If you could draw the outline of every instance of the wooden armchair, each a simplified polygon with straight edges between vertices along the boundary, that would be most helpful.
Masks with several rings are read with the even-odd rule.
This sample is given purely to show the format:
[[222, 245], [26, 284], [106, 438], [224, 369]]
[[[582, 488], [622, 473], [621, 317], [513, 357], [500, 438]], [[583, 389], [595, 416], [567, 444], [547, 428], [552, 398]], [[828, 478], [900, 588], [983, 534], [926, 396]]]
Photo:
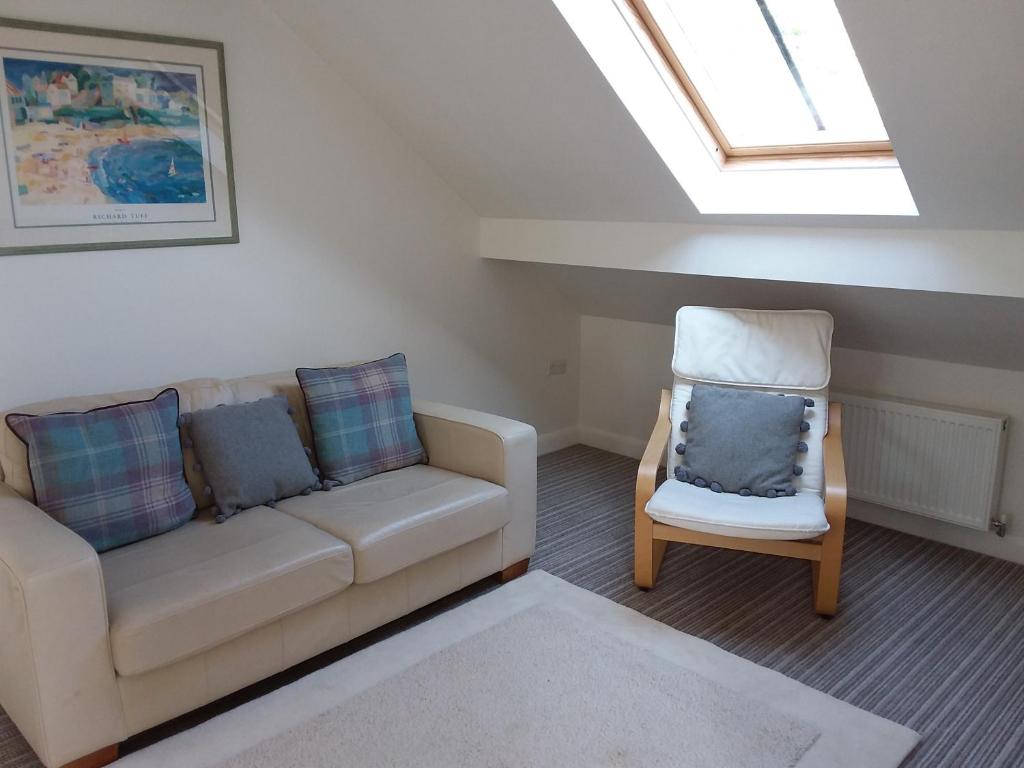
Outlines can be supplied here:
[[[693, 349], [693, 334], [680, 334], [681, 323], [703, 320], [695, 311], [721, 313], [747, 313], [743, 310], [712, 310], [690, 307], [681, 309], [677, 321], [677, 347], [673, 365], [677, 378], [676, 391], [662, 390], [658, 417], [640, 464], [635, 494], [635, 584], [644, 589], [653, 588], [668, 542], [678, 542], [804, 559], [811, 562], [814, 609], [822, 616], [833, 616], [837, 610], [846, 516], [846, 479], [841, 437], [841, 405], [828, 402], [826, 422], [819, 433], [821, 454], [813, 455], [811, 461], [821, 461], [823, 489], [809, 488], [802, 490], [806, 506], [821, 498], [817, 514], [825, 513], [819, 528], [825, 532], [808, 537], [784, 529], [772, 530], [772, 519], [765, 520], [765, 510], [783, 509], [770, 506], [779, 501], [789, 503], [790, 499], [766, 500], [744, 499], [728, 493], [734, 514], [728, 519], [716, 520], [714, 504], [723, 496], [670, 479], [656, 492], [665, 499], [655, 502], [657, 472], [670, 444], [677, 419], [673, 417], [673, 404], [688, 396], [687, 380], [680, 375], [681, 357]], [[766, 529], [750, 535], [752, 529], [736, 525], [736, 508], [749, 503], [752, 520]], [[704, 509], [700, 515], [681, 509], [678, 516], [673, 513], [688, 499]], [[756, 327], [751, 336], [760, 345], [764, 345], [764, 328]], [[828, 315], [827, 341], [831, 339], [831, 319]], [[771, 318], [769, 326], [777, 325], [779, 318]], [[740, 324], [749, 323], [749, 318], [740, 316]], [[750, 313], [784, 315], [788, 313]], [[749, 343], [740, 347], [749, 350]]]

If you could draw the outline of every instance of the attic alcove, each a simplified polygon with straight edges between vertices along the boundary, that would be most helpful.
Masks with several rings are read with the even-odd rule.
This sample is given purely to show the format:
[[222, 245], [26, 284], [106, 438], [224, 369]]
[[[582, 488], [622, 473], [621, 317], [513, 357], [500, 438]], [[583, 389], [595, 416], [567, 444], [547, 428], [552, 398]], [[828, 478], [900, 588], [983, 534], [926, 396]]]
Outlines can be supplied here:
[[687, 304], [768, 309], [818, 308], [831, 312], [836, 318], [835, 345], [845, 348], [998, 369], [1024, 371], [1024, 344], [1020, 343], [1024, 327], [1024, 299], [927, 291], [657, 273], [644, 271], [545, 264], [523, 264], [522, 269], [531, 271], [536, 279], [555, 287], [581, 315], [671, 326], [677, 308]]

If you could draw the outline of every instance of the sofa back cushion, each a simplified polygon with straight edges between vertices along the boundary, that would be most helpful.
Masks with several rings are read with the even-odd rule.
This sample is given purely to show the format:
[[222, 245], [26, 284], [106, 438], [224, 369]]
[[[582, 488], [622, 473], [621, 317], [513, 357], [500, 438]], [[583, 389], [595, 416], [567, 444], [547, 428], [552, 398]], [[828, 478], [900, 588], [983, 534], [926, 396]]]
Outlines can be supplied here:
[[313, 448], [312, 435], [306, 408], [305, 399], [294, 370], [254, 375], [225, 381], [225, 385], [232, 391], [233, 402], [238, 403], [252, 402], [267, 397], [284, 396], [287, 400], [303, 446]]
[[[155, 388], [56, 399], [15, 407], [10, 412], [38, 415], [65, 412], [81, 412], [126, 403], [152, 399], [167, 387]], [[0, 479], [29, 501], [36, 502], [30, 475], [26, 446], [10, 429], [4, 420], [8, 412], [0, 414]], [[169, 385], [178, 392], [180, 414], [236, 401], [236, 392], [229, 382], [208, 378], [185, 381]], [[204, 492], [206, 481], [196, 466], [196, 459], [191, 448], [185, 446], [182, 451], [186, 480], [198, 507], [203, 508], [210, 503]]]
[[[62, 398], [13, 407], [10, 412], [37, 414], [87, 410], [129, 402], [151, 399], [169, 386], [178, 391], [180, 413], [184, 414], [218, 405], [251, 402], [276, 395], [285, 395], [293, 411], [293, 418], [304, 446], [312, 447], [313, 443], [304, 397], [293, 370], [228, 379], [203, 378], [187, 380], [153, 388]], [[28, 466], [26, 447], [6, 425], [3, 411], [0, 415], [0, 479], [27, 500], [35, 502]], [[205, 490], [208, 485], [193, 449], [188, 445], [182, 429], [183, 455], [186, 479], [198, 507], [204, 509], [214, 503]], [[340, 367], [358, 363], [338, 363]]]
[[9, 413], [4, 421], [26, 446], [31, 481], [38, 506], [88, 541], [99, 553], [165, 532], [188, 522], [197, 506], [184, 478], [178, 422], [178, 393], [168, 388], [152, 399], [104, 407], [90, 411], [41, 415]]

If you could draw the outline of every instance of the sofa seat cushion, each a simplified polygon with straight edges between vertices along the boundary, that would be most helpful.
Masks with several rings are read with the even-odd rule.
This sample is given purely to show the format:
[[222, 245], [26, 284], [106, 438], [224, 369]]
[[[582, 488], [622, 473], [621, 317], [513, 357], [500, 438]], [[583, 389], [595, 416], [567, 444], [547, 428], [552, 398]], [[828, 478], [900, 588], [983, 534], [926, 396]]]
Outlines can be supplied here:
[[353, 557], [349, 545], [293, 517], [265, 507], [255, 507], [219, 526], [208, 513], [169, 533], [104, 553], [100, 559], [106, 589], [114, 665], [120, 675], [134, 675], [158, 668], [208, 649], [345, 589], [353, 581]]
[[492, 483], [427, 465], [416, 465], [383, 473], [322, 493], [288, 499], [278, 503], [277, 510], [293, 515], [347, 542], [355, 553], [355, 583], [369, 583], [505, 527], [510, 519], [507, 489]]
[[802, 490], [793, 496], [786, 496], [772, 499], [755, 496], [744, 497], [737, 494], [715, 493], [708, 489], [669, 479], [659, 487], [647, 505], [646, 511], [656, 521], [672, 526], [690, 530], [739, 538], [760, 539], [795, 540], [814, 538], [828, 531], [829, 525], [825, 516], [823, 500], [817, 493]]

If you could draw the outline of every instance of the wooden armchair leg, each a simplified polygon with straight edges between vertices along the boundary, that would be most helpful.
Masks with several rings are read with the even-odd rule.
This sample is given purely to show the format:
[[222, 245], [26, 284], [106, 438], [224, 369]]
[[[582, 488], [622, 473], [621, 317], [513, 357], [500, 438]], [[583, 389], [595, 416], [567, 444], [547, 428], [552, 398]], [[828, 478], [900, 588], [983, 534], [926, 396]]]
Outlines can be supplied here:
[[635, 526], [635, 585], [643, 589], [650, 589], [654, 586], [667, 544], [665, 540], [655, 540], [653, 534], [653, 520], [646, 514], [637, 514]]
[[816, 612], [823, 616], [833, 616], [837, 610], [846, 521], [847, 491], [842, 442], [842, 406], [838, 403], [830, 403], [828, 413], [828, 429], [823, 442], [823, 459], [825, 474], [825, 515], [831, 528], [822, 538], [821, 560], [812, 564], [814, 604]]
[[833, 531], [825, 535], [822, 544], [822, 558], [820, 563], [812, 562], [813, 593], [815, 611], [822, 616], [831, 617], [837, 612], [841, 569], [843, 552], [843, 531]]
[[667, 544], [665, 540], [656, 540], [654, 536], [654, 520], [646, 513], [646, 506], [655, 493], [660, 457], [664, 455], [671, 428], [669, 417], [671, 394], [670, 390], [662, 390], [657, 422], [646, 447], [638, 470], [635, 496], [634, 521], [635, 584], [642, 589], [651, 589], [654, 585]]

